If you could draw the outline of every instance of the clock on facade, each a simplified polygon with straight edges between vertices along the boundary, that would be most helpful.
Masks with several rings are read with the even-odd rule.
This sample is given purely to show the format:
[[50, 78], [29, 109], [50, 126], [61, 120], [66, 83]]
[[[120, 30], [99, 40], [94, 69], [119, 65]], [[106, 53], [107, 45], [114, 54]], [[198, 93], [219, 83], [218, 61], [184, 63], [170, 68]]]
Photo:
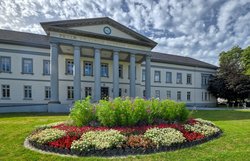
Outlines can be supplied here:
[[106, 35], [110, 35], [111, 33], [111, 28], [107, 26], [106, 25], [103, 29], [103, 31]]

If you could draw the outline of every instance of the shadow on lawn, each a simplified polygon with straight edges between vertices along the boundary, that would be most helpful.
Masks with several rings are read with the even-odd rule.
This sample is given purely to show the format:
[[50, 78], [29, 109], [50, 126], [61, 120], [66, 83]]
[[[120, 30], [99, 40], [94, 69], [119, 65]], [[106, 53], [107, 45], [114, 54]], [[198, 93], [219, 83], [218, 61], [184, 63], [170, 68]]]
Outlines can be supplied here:
[[[215, 111], [209, 110], [206, 111], [204, 110], [200, 111], [192, 111], [191, 117], [198, 118], [202, 118], [208, 120], [214, 121], [233, 120], [243, 120], [250, 119], [250, 110], [222, 110], [224, 111], [214, 110]], [[38, 117], [49, 116], [68, 116], [69, 113], [1, 113], [0, 115], [0, 119], [2, 118], [21, 117], [33, 117], [40, 116]]]
[[249, 119], [250, 121], [250, 110], [226, 110], [218, 111], [220, 110], [214, 111], [216, 110], [212, 111], [206, 110], [208, 111], [203, 110], [205, 111], [192, 111], [192, 115], [191, 116], [195, 118], [202, 118], [208, 120], [215, 121], [238, 120], [245, 120]]
[[67, 116], [70, 114], [68, 113], [45, 113], [33, 112], [31, 113], [0, 113], [0, 119], [3, 118], [19, 117], [29, 117], [44, 116]]

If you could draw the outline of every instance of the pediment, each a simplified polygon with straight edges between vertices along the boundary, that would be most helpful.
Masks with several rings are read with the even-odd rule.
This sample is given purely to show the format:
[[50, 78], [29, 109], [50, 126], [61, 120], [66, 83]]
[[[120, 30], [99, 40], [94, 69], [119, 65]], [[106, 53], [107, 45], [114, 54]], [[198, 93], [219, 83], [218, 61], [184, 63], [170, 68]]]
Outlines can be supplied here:
[[51, 31], [56, 32], [60, 32], [64, 33], [77, 35], [82, 36], [93, 37], [102, 39], [107, 40], [111, 40], [119, 42], [125, 42], [131, 44], [139, 44], [141, 45], [150, 47], [151, 49], [157, 45], [157, 43], [150, 39], [138, 33], [119, 23], [107, 17], [103, 17], [99, 18], [85, 19], [69, 20], [61, 21], [45, 22], [41, 23], [42, 26], [48, 35]]
[[116, 28], [108, 24], [99, 24], [101, 25], [97, 25], [81, 26], [73, 27], [69, 27], [69, 29], [74, 30], [82, 31], [84, 32], [88, 32], [96, 34], [101, 34], [101, 35], [117, 37], [127, 39], [135, 40], [139, 41], [140, 40], [136, 38]]

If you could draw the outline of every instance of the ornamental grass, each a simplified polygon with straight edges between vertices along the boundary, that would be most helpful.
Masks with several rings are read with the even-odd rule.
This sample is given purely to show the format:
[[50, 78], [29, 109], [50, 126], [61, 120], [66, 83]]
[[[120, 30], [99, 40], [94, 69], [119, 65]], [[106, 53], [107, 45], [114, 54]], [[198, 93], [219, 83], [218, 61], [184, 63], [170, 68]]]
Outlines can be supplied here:
[[111, 127], [118, 126], [125, 126], [146, 125], [150, 125], [155, 123], [160, 120], [160, 121], [171, 122], [184, 122], [188, 119], [189, 113], [188, 109], [186, 109], [185, 103], [180, 103], [170, 100], [164, 100], [154, 99], [147, 100], [140, 98], [131, 99], [127, 97], [123, 99], [119, 97], [111, 101], [104, 100], [100, 100], [99, 102], [95, 104], [91, 103], [90, 97], [85, 98], [87, 99], [81, 100], [76, 102], [70, 113], [70, 119], [73, 121], [73, 125], [78, 126], [95, 125], [99, 125]]

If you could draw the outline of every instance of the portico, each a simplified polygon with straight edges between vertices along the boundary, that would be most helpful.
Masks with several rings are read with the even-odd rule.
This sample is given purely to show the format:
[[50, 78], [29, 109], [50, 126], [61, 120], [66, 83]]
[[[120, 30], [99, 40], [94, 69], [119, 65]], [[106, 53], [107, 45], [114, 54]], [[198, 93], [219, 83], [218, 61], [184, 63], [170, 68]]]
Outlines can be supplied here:
[[59, 62], [58, 58], [60, 54], [73, 55], [73, 81], [74, 101], [82, 99], [81, 92], [82, 72], [81, 59], [88, 58], [93, 58], [93, 64], [94, 90], [92, 98], [95, 102], [101, 99], [101, 68], [102, 70], [101, 63], [102, 59], [112, 60], [112, 95], [108, 96], [113, 98], [118, 97], [120, 88], [119, 75], [119, 62], [129, 62], [129, 96], [133, 98], [136, 97], [136, 63], [142, 63], [144, 60], [146, 65], [145, 96], [146, 98], [150, 98], [150, 70], [151, 66], [150, 65], [151, 49], [156, 46], [157, 43], [144, 36], [139, 34], [109, 18], [105, 17], [103, 18], [76, 20], [64, 21], [46, 22], [41, 24], [44, 29], [49, 36], [51, 51], [50, 49], [51, 73], [51, 98], [50, 103], [60, 103], [59, 95], [60, 91], [59, 86]]
[[109, 97], [114, 98], [118, 97], [120, 92], [119, 72], [120, 66], [120, 62], [128, 62], [129, 64], [128, 74], [129, 80], [129, 90], [129, 97], [136, 98], [136, 64], [144, 62], [146, 66], [145, 93], [145, 97], [149, 99], [150, 95], [151, 78], [150, 73], [151, 49], [156, 46], [157, 43], [144, 36], [139, 34], [109, 18], [106, 17], [102, 18], [78, 20], [62, 21], [40, 23], [46, 32], [48, 34], [51, 48], [50, 52], [51, 70], [51, 98], [50, 103], [55, 104], [60, 103], [59, 95], [60, 91], [59, 84], [60, 80], [59, 75], [59, 62], [58, 57], [62, 54], [73, 56], [73, 91], [74, 101], [82, 99], [82, 91], [81, 84], [85, 82], [82, 72], [81, 60], [87, 58], [93, 58], [93, 75], [94, 88], [92, 98], [95, 102], [101, 100], [102, 77], [101, 72], [102, 66], [101, 64], [102, 60], [112, 60], [112, 84], [112, 93]]
[[[51, 42], [51, 51], [50, 55], [51, 63], [51, 79], [51, 103], [60, 103], [59, 96], [60, 91], [59, 87], [58, 54], [64, 54], [73, 55], [73, 60], [74, 64], [73, 69], [73, 77], [74, 97], [74, 101], [82, 99], [81, 92], [81, 83], [82, 77], [81, 79], [82, 74], [81, 59], [88, 58], [92, 57], [94, 60], [93, 65], [94, 63], [93, 70], [94, 84], [93, 101], [97, 101], [101, 99], [101, 60], [103, 59], [108, 60], [112, 60], [113, 63], [112, 68], [112, 79], [113, 85], [112, 89], [113, 93], [110, 97], [114, 98], [119, 96], [119, 65], [120, 61], [129, 63], [129, 96], [133, 98], [136, 97], [136, 62], [139, 63], [146, 60], [146, 81], [145, 85], [146, 93], [146, 98], [150, 98], [150, 91], [150, 54], [143, 54], [135, 52], [130, 52], [114, 49], [115, 50], [105, 49], [105, 45], [101, 48], [94, 47], [92, 48], [84, 48], [84, 46], [74, 45], [74, 40], [72, 44], [66, 44], [62, 42], [56, 41], [58, 42]], [[66, 53], [67, 50], [70, 53]]]

